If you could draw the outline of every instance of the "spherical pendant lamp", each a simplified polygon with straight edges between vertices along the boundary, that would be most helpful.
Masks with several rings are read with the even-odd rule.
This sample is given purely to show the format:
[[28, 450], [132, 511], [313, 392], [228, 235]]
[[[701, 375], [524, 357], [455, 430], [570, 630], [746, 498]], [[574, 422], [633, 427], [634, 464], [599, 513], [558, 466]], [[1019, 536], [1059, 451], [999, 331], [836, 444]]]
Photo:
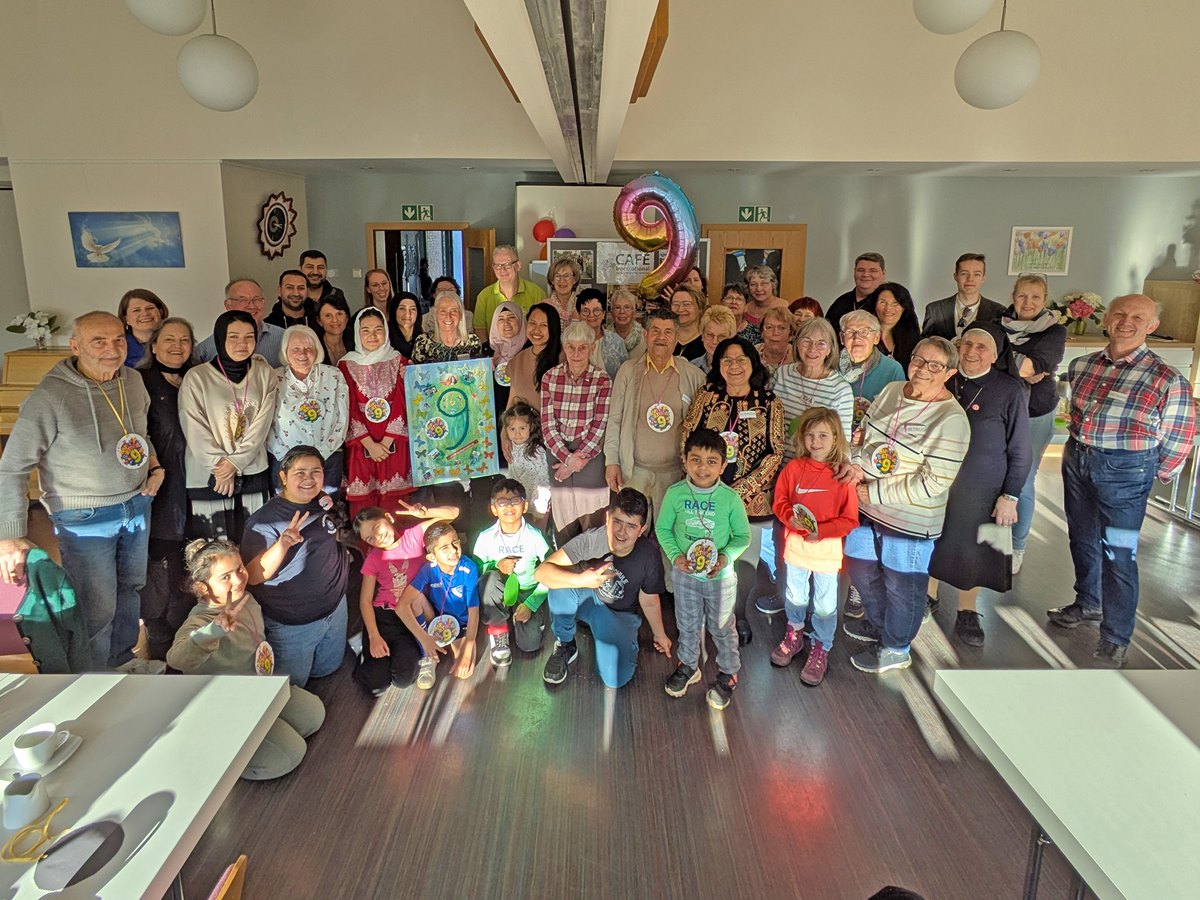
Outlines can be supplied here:
[[146, 27], [159, 34], [170, 36], [181, 36], [195, 31], [202, 23], [209, 10], [209, 3], [204, 0], [125, 0], [125, 4], [135, 18]]
[[217, 111], [232, 111], [242, 108], [254, 98], [258, 87], [259, 77], [257, 66], [248, 51], [235, 41], [217, 34], [204, 34], [193, 38], [183, 45], [177, 57], [177, 71], [179, 79], [186, 92], [201, 105]]
[[961, 56], [955, 68], [955, 87], [961, 98], [971, 106], [981, 109], [999, 109], [1010, 105], [1021, 99], [1035, 84], [1040, 73], [1041, 54], [1037, 43], [1025, 33], [1002, 29], [983, 36], [968, 46]]
[[925, 28], [934, 33], [946, 35], [957, 34], [970, 28], [981, 21], [996, 0], [913, 0], [914, 15]]

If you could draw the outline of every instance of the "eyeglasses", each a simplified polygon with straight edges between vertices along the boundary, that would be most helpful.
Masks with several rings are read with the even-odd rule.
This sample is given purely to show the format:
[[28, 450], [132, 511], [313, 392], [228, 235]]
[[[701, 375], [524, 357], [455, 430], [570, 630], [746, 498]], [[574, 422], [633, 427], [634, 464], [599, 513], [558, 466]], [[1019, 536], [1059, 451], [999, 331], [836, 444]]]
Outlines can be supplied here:
[[748, 357], [744, 356], [736, 357], [726, 356], [721, 359], [721, 365], [735, 365], [739, 367], [748, 365], [750, 361]]
[[873, 329], [856, 329], [856, 330], [841, 331], [842, 336], [847, 339], [853, 341], [853, 340], [868, 339], [875, 333]]
[[[553, 276], [553, 280], [574, 280], [574, 274], [570, 271], [560, 271]], [[499, 269], [499, 266], [495, 267]]]
[[493, 263], [493, 269], [496, 271], [507, 272], [512, 270], [519, 265], [519, 261], [514, 260], [514, 261], [507, 263]]
[[500, 510], [509, 509], [521, 506], [525, 501], [519, 498], [502, 498], [491, 501], [495, 507]]
[[910, 360], [910, 364], [918, 369], [928, 369], [931, 374], [939, 374], [947, 370], [949, 366], [943, 363], [926, 359], [922, 357], [913, 355]]
[[798, 341], [798, 345], [802, 347], [814, 347], [819, 350], [824, 351], [828, 351], [830, 347], [829, 342], [822, 340], [817, 341], [807, 338], [802, 338]]

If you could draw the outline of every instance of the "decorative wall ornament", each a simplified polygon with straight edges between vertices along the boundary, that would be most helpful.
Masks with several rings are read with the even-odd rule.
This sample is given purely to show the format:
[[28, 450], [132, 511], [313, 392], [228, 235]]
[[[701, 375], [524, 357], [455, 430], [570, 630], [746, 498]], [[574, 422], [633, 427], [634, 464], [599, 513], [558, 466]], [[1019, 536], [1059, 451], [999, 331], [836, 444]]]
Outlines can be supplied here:
[[294, 208], [293, 199], [286, 196], [283, 192], [270, 195], [262, 207], [258, 224], [260, 250], [269, 259], [280, 257], [290, 247], [297, 230], [295, 223], [298, 214]]

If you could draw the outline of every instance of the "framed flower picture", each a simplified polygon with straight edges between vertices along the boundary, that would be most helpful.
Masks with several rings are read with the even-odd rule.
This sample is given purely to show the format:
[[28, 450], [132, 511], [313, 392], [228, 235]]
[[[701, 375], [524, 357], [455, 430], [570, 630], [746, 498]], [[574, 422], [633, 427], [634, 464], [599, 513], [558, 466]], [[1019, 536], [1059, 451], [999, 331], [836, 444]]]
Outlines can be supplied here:
[[1014, 226], [1011, 235], [1008, 275], [1013, 276], [1028, 273], [1066, 276], [1068, 272], [1073, 226]]

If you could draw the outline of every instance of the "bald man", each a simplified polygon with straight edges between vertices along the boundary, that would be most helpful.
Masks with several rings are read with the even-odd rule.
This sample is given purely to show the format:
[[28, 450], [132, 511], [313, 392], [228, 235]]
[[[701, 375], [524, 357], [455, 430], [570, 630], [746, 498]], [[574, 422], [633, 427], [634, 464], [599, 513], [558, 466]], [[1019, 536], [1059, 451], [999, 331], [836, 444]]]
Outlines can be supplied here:
[[1069, 433], [1062, 466], [1070, 548], [1076, 574], [1074, 603], [1047, 611], [1051, 622], [1063, 628], [1098, 623], [1101, 635], [1093, 657], [1098, 665], [1110, 668], [1123, 667], [1134, 628], [1139, 594], [1137, 546], [1150, 490], [1155, 476], [1166, 483], [1179, 473], [1192, 449], [1195, 433], [1194, 405], [1187, 379], [1146, 347], [1146, 337], [1159, 326], [1159, 312], [1152, 298], [1132, 294], [1114, 299], [1102, 321], [1110, 341], [1104, 349], [1070, 362], [1071, 403]]
[[34, 546], [27, 538], [29, 476], [36, 467], [43, 492], [42, 501], [54, 526], [63, 566], [74, 587], [87, 624], [93, 670], [117, 668], [127, 672], [164, 671], [166, 665], [146, 666], [147, 661], [133, 659], [131, 651], [138, 638], [140, 590], [145, 583], [151, 501], [166, 475], [146, 434], [149, 398], [139, 373], [123, 366], [126, 356], [125, 330], [119, 318], [107, 312], [91, 312], [76, 319], [70, 341], [72, 358], [58, 362], [25, 400], [0, 461], [0, 577], [12, 584], [24, 579], [26, 556]]

